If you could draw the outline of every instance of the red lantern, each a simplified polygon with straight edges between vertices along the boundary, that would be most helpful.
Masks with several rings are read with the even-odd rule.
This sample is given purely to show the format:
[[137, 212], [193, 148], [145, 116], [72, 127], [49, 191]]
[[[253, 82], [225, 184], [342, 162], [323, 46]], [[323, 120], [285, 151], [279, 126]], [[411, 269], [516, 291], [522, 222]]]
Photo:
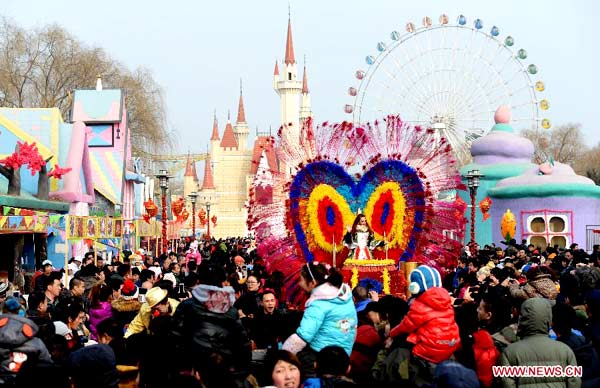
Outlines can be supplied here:
[[480, 201], [479, 206], [481, 213], [482, 211], [483, 217], [483, 221], [486, 221], [490, 216], [489, 212], [492, 202], [489, 196]]
[[144, 206], [146, 210], [147, 215], [146, 213], [143, 217], [145, 221], [149, 223], [150, 218], [156, 216], [158, 212], [158, 208], [154, 202], [149, 198], [148, 200], [144, 202]]
[[182, 211], [184, 207], [184, 203], [183, 198], [179, 198], [177, 201], [173, 202], [171, 206], [172, 212], [175, 216], [176, 217], [178, 218], [182, 212]]
[[213, 222], [213, 227], [216, 227], [217, 225], [217, 216], [215, 215], [214, 214], [211, 218], [212, 224]]
[[206, 226], [207, 222], [207, 214], [205, 209], [204, 208], [200, 208], [200, 209], [198, 212], [199, 223], [202, 227]]
[[184, 208], [180, 215], [177, 218], [177, 222], [181, 223], [185, 222], [188, 218], [189, 216], [189, 212]]

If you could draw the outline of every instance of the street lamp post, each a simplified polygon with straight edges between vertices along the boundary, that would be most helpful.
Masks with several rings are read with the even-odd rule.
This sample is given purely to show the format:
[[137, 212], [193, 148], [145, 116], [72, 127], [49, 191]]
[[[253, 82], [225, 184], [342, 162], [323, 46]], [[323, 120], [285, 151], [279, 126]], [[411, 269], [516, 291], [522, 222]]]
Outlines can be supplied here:
[[477, 192], [478, 188], [480, 184], [480, 178], [485, 176], [478, 170], [469, 170], [466, 176], [467, 180], [467, 185], [469, 189], [471, 202], [470, 227], [470, 232], [471, 244], [475, 245], [475, 204]]
[[210, 204], [211, 206], [210, 199], [203, 204], [206, 206], [206, 215], [208, 219], [207, 222], [208, 222], [208, 226], [206, 232], [206, 238], [209, 242], [210, 240]]
[[167, 170], [160, 170], [156, 176], [159, 180], [159, 185], [161, 189], [161, 193], [162, 195], [161, 199], [162, 213], [162, 252], [166, 255], [168, 251], [167, 230], [167, 208], [166, 195], [168, 187], [169, 176]]
[[210, 215], [211, 201], [211, 197], [209, 196], [205, 196], [204, 199], [204, 204], [206, 208], [207, 212], [207, 239], [209, 242], [211, 238], [210, 235], [210, 224], [211, 220]]
[[196, 234], [195, 233], [195, 221], [196, 205], [196, 201], [198, 196], [198, 192], [191, 192], [188, 196], [192, 205], [192, 234], [195, 239]]

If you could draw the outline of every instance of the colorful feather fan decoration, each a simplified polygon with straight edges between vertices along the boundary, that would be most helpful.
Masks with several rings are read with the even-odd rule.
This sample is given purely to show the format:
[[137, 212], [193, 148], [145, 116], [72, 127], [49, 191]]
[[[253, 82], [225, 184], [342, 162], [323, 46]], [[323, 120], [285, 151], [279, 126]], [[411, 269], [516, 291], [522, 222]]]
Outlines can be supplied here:
[[343, 242], [344, 235], [360, 208], [366, 216], [376, 239], [387, 242], [387, 251], [378, 247], [373, 253], [375, 259], [393, 259], [397, 265], [399, 261], [414, 261], [445, 268], [453, 266], [460, 251], [461, 243], [446, 236], [451, 232], [460, 238], [464, 233], [465, 219], [461, 211], [465, 208], [458, 202], [439, 199], [442, 194], [463, 188], [448, 141], [438, 136], [434, 130], [407, 126], [398, 116], [389, 116], [382, 121], [359, 126], [346, 122], [339, 124], [324, 123], [314, 130], [310, 120], [304, 125], [302, 140], [295, 142], [281, 130], [274, 144], [283, 171], [270, 171], [273, 198], [269, 204], [259, 204], [255, 194], [258, 187], [264, 192], [265, 180], [257, 178], [250, 195], [248, 224], [257, 239], [259, 253], [270, 268], [282, 271], [289, 282], [295, 281], [301, 265], [315, 261], [340, 267], [347, 255]]

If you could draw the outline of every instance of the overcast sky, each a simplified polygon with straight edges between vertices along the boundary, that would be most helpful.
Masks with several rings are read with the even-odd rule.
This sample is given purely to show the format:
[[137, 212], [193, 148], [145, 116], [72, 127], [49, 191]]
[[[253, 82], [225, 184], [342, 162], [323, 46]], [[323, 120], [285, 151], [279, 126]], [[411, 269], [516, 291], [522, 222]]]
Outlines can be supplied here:
[[[114, 58], [133, 68], [143, 66], [151, 69], [157, 82], [164, 87], [169, 125], [179, 133], [179, 151], [203, 152], [206, 148], [212, 127], [213, 110], [216, 109], [222, 133], [229, 109], [235, 119], [239, 89], [239, 79], [243, 78], [246, 118], [251, 129], [267, 130], [270, 125], [276, 130], [280, 121], [279, 99], [272, 88], [272, 74], [275, 60], [284, 56], [288, 11], [288, 0], [228, 0], [210, 1], [104, 0], [100, 2], [73, 0], [0, 0], [0, 12], [27, 28], [57, 22], [90, 46], [101, 46]], [[487, 28], [492, 25], [499, 26], [502, 36], [512, 35], [529, 54], [528, 60], [536, 64], [546, 85], [545, 95], [552, 105], [548, 115], [554, 125], [576, 122], [582, 124], [587, 143], [592, 146], [600, 142], [600, 132], [597, 128], [599, 78], [597, 72], [599, 60], [598, 28], [596, 24], [600, 9], [597, 1], [521, 0], [492, 1], [376, 0], [298, 0], [290, 2], [295, 53], [300, 62], [306, 54], [313, 111], [319, 121], [340, 121], [348, 118], [341, 108], [350, 101], [346, 89], [354, 84], [354, 70], [366, 67], [364, 59], [367, 54], [376, 54], [375, 46], [379, 40], [389, 41], [390, 31], [403, 31], [408, 20], [419, 24], [424, 16], [430, 16], [436, 23], [440, 14], [447, 13], [452, 23], [462, 13], [471, 20], [481, 18]]]

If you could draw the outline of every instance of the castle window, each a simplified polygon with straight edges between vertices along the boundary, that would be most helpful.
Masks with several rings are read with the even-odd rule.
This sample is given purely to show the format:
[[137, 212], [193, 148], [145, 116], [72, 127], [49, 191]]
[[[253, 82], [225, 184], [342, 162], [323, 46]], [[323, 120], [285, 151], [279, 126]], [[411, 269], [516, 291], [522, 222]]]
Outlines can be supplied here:
[[573, 239], [573, 234], [572, 227], [569, 227], [569, 222], [572, 222], [572, 211], [542, 210], [537, 210], [533, 211], [521, 211], [521, 220], [526, 221], [523, 227], [522, 238], [526, 239], [531, 244], [544, 249], [548, 246], [552, 246], [557, 245], [562, 248], [567, 247]]
[[290, 71], [288, 74], [288, 80], [291, 81], [292, 79], [292, 74]]

